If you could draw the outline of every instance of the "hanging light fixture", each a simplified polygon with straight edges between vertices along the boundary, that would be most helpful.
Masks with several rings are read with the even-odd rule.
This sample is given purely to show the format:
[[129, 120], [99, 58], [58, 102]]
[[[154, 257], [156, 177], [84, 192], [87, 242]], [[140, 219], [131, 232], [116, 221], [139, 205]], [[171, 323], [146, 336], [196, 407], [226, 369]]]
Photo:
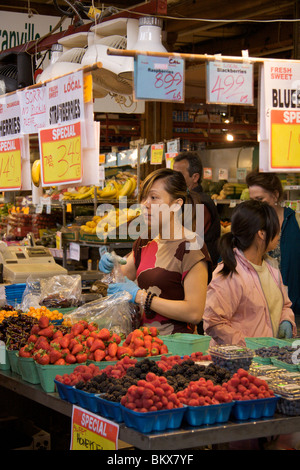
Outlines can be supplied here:
[[[127, 49], [131, 49], [136, 51], [166, 52], [168, 52], [162, 43], [162, 32], [163, 22], [161, 18], [153, 17], [140, 17], [139, 22], [138, 36], [137, 41], [133, 44], [132, 49], [128, 44]], [[128, 69], [121, 72], [119, 76], [128, 80], [133, 80], [134, 63], [134, 59], [131, 57], [127, 57], [126, 65], [128, 66]]]

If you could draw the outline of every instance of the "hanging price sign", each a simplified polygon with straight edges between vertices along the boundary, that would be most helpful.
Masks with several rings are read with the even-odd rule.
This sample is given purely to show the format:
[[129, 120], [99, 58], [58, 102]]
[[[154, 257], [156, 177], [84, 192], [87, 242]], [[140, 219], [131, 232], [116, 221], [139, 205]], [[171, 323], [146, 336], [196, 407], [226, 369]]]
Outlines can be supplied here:
[[299, 169], [300, 163], [300, 111], [295, 111], [294, 109], [286, 110], [278, 110], [272, 109], [271, 114], [270, 123], [271, 127], [270, 150], [270, 163], [271, 169], [282, 169], [291, 170]]
[[41, 166], [42, 186], [57, 185], [72, 183], [79, 183], [82, 179], [82, 160], [81, 137], [81, 121], [63, 126], [57, 126], [39, 130], [39, 141], [41, 160]]
[[21, 145], [20, 138], [11, 138], [13, 139], [0, 140], [0, 191], [17, 190], [21, 190]]
[[118, 450], [118, 440], [119, 426], [115, 423], [79, 407], [73, 405], [72, 415], [71, 450]]
[[177, 102], [184, 102], [184, 60], [180, 58], [166, 57], [154, 57], [140, 54], [134, 59], [134, 100], [151, 100]]
[[243, 105], [253, 105], [253, 82], [253, 64], [246, 62], [238, 63], [218, 61], [209, 61], [206, 66], [207, 76], [207, 102], [210, 103], [226, 104]]

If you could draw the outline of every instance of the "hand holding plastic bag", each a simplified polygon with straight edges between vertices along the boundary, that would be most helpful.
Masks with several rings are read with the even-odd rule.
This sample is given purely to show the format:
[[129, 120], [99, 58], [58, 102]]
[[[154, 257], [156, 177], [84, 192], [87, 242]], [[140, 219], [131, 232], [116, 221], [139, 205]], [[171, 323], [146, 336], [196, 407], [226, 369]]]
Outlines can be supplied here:
[[132, 320], [132, 309], [129, 303], [130, 295], [128, 292], [124, 291], [90, 302], [80, 307], [71, 313], [64, 315], [64, 320], [72, 323], [72, 324], [85, 319], [88, 323], [93, 322], [98, 325], [99, 329], [106, 328], [113, 331], [118, 334], [127, 336], [133, 329]]

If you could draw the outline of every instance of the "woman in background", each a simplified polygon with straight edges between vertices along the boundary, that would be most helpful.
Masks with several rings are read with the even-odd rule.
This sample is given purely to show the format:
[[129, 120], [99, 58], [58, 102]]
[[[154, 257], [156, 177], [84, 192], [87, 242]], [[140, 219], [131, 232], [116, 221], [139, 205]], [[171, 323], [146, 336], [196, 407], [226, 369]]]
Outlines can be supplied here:
[[251, 200], [239, 204], [233, 211], [231, 221], [231, 232], [224, 234], [220, 240], [220, 252], [222, 261], [213, 273], [213, 278], [208, 287], [206, 304], [203, 319], [204, 329], [206, 333], [212, 337], [212, 344], [229, 344], [246, 346], [245, 337], [282, 337], [289, 338], [296, 334], [296, 327], [290, 301], [287, 295], [276, 260], [269, 257], [267, 253], [276, 248], [279, 239], [280, 227], [276, 212], [268, 203]]
[[300, 228], [296, 218], [295, 213], [291, 208], [282, 207], [280, 203], [283, 195], [283, 190], [281, 182], [278, 176], [272, 173], [260, 173], [256, 170], [247, 175], [246, 180], [249, 190], [250, 198], [261, 201], [265, 201], [275, 209], [280, 223], [280, 241], [276, 249], [269, 253], [272, 257], [277, 259], [279, 264], [279, 268], [281, 272], [284, 285], [288, 287], [288, 295], [292, 303], [292, 308], [295, 315], [300, 315]]

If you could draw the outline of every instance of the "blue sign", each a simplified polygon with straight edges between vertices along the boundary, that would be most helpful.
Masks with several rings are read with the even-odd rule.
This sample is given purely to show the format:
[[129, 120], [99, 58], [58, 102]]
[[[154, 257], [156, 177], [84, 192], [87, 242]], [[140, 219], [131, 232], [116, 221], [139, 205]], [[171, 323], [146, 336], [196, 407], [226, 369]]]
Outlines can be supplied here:
[[134, 58], [134, 100], [152, 100], [161, 101], [184, 102], [184, 72], [185, 64], [183, 59], [172, 57], [158, 57], [139, 54]]

